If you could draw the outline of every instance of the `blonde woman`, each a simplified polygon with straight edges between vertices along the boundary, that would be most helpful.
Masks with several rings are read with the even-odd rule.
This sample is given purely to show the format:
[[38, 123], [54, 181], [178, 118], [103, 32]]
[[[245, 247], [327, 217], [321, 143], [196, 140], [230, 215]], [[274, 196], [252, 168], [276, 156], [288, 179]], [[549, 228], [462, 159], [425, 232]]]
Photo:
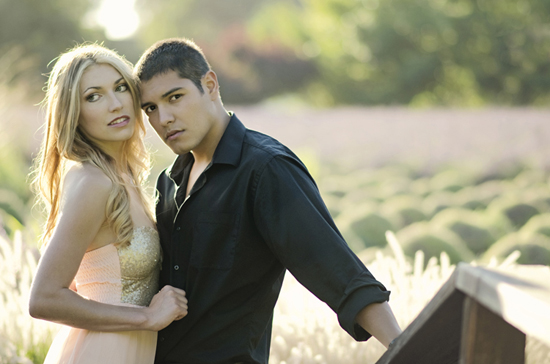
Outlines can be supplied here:
[[29, 310], [33, 317], [64, 324], [48, 353], [45, 363], [83, 363], [153, 364], [158, 330], [187, 315], [187, 301], [183, 290], [166, 285], [159, 293], [158, 280], [161, 256], [158, 234], [141, 184], [148, 174], [148, 155], [141, 139], [145, 131], [140, 111], [138, 90], [131, 75], [131, 65], [116, 53], [98, 45], [82, 45], [60, 56], [49, 78], [46, 97], [47, 113], [45, 137], [38, 160], [34, 184], [46, 205], [48, 216], [43, 237], [44, 251], [32, 286]]

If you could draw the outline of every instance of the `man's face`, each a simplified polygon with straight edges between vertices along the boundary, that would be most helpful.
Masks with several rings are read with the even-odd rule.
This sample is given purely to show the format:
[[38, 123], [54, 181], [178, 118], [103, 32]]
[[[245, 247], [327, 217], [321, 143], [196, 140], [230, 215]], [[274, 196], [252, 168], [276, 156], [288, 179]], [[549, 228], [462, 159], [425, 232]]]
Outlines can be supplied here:
[[142, 83], [141, 87], [142, 99], [142, 108], [148, 117], [150, 123], [160, 137], [176, 154], [181, 155], [191, 151], [195, 153], [206, 152], [211, 148], [215, 148], [210, 141], [215, 119], [214, 95], [217, 95], [217, 83], [214, 75], [214, 81], [209, 71], [201, 80], [204, 92], [202, 93], [191, 80], [181, 78], [174, 70], [154, 76], [151, 80]]

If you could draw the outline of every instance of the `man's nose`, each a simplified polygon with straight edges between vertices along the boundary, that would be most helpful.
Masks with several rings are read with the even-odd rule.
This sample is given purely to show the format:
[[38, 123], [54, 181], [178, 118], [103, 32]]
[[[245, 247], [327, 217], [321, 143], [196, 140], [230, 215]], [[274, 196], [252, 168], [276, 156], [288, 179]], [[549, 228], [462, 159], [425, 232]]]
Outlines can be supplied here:
[[168, 110], [165, 108], [160, 107], [158, 108], [159, 118], [159, 123], [164, 126], [166, 126], [172, 123], [174, 120], [173, 114]]

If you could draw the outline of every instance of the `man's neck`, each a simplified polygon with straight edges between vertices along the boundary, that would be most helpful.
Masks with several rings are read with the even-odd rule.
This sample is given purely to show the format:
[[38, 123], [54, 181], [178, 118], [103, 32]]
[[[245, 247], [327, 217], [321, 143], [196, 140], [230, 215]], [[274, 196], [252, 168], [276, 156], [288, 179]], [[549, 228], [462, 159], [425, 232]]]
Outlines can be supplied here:
[[207, 167], [206, 166], [211, 162], [216, 149], [229, 123], [231, 117], [226, 110], [222, 107], [216, 118], [212, 129], [203, 141], [203, 145], [192, 150], [195, 165]]

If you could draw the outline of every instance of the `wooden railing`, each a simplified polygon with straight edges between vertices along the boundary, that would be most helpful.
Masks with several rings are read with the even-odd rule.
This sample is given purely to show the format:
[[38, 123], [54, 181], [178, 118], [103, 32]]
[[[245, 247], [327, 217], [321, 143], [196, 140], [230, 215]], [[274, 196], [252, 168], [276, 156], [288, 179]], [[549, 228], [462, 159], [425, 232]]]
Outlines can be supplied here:
[[526, 335], [539, 343], [546, 348], [550, 347], [550, 267], [542, 266], [516, 266], [505, 271], [471, 266], [461, 262], [452, 275], [440, 290], [384, 355], [378, 360], [377, 364], [516, 364], [525, 363], [525, 351]]

